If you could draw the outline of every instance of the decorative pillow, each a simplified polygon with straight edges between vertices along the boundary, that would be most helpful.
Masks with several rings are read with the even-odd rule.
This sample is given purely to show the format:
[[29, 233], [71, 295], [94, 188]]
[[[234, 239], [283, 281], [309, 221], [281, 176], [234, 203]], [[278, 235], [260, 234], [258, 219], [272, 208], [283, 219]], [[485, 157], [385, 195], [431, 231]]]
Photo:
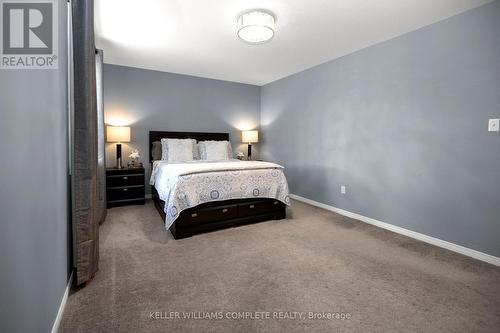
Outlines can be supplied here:
[[168, 160], [168, 148], [167, 139], [161, 139], [161, 140], [162, 153], [161, 160]]
[[162, 160], [166, 160], [170, 162], [190, 161], [194, 159], [194, 154], [195, 140], [191, 139], [161, 139], [162, 149]]
[[196, 140], [194, 139], [192, 139], [193, 143], [193, 159], [195, 160], [199, 160], [201, 159], [199, 151], [199, 147]]
[[206, 158], [205, 142], [203, 141], [200, 142], [199, 141], [197, 145], [198, 149], [198, 155], [200, 159], [201, 160], [205, 160]]
[[154, 141], [152, 144], [152, 157], [153, 161], [162, 159], [162, 145], [160, 141]]
[[233, 159], [233, 152], [231, 144], [229, 141], [225, 141], [227, 142], [227, 147], [228, 159]]
[[232, 149], [230, 143], [227, 141], [203, 141], [198, 144], [199, 148], [200, 154], [201, 159], [206, 160], [227, 160], [232, 158]]

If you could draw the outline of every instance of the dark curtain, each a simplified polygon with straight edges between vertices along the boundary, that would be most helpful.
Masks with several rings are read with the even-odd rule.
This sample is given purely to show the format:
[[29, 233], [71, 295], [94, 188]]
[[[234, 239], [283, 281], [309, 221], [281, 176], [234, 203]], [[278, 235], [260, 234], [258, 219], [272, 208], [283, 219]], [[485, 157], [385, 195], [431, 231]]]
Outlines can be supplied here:
[[95, 49], [93, 15], [94, 11], [93, 0], [72, 0], [73, 61], [73, 74], [74, 80], [73, 84], [74, 102], [74, 164], [72, 184], [73, 188], [73, 225], [75, 238], [74, 243], [76, 274], [76, 284], [79, 285], [92, 279], [98, 269], [99, 249], [99, 213], [96, 207], [99, 190], [97, 161], [98, 153], [98, 126], [96, 94], [96, 82]]
[[97, 123], [98, 131], [97, 135], [98, 143], [97, 172], [98, 186], [98, 195], [96, 207], [99, 223], [104, 222], [106, 215], [106, 189], [105, 183], [106, 179], [105, 160], [105, 140], [104, 107], [103, 84], [103, 50], [96, 50], [95, 63], [96, 61], [96, 90], [97, 112]]

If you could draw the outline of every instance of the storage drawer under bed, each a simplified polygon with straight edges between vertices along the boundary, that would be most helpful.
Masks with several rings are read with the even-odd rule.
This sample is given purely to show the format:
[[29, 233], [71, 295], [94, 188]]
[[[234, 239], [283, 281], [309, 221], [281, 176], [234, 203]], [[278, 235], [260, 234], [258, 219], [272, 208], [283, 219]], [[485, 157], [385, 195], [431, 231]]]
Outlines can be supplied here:
[[183, 211], [181, 214], [186, 224], [193, 225], [210, 222], [219, 221], [235, 218], [238, 216], [238, 205], [228, 205], [226, 206], [214, 207], [199, 209], [195, 211], [191, 210]]
[[239, 215], [246, 216], [251, 215], [255, 215], [260, 214], [279, 209], [281, 207], [279, 200], [268, 200], [264, 201], [260, 199], [259, 201], [245, 202], [238, 204]]
[[252, 216], [269, 213], [283, 208], [284, 204], [277, 200], [255, 200], [253, 201], [239, 201], [227, 205], [215, 207], [194, 207], [181, 212], [177, 220], [183, 220], [183, 225], [188, 226], [222, 221], [241, 217]]

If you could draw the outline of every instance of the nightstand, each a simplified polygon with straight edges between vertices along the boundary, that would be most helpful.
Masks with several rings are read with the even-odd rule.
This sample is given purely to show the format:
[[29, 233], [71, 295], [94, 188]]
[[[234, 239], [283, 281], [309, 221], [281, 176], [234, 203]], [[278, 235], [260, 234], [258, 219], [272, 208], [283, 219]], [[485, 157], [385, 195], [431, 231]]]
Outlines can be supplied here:
[[119, 169], [115, 168], [106, 168], [106, 183], [107, 205], [108, 208], [118, 206], [137, 204], [145, 204], [145, 170], [142, 168], [123, 168]]

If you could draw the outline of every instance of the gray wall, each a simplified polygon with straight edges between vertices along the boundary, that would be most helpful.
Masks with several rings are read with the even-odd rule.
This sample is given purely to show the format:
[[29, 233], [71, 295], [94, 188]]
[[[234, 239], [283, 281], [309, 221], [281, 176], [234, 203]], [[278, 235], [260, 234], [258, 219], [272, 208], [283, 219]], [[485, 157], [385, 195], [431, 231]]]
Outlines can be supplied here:
[[[148, 144], [148, 134], [150, 130], [178, 131], [229, 132], [234, 152], [240, 150], [246, 154], [246, 146], [241, 144], [241, 130], [257, 128], [260, 122], [260, 88], [256, 86], [169, 73], [105, 64], [104, 69], [104, 84], [105, 120], [107, 124], [116, 125], [127, 125], [132, 127], [132, 142], [123, 146], [123, 156], [125, 162], [130, 161], [128, 157], [131, 149], [140, 149], [142, 160], [147, 169], [147, 182], [149, 181]], [[116, 165], [115, 150], [115, 144], [107, 144], [106, 157], [108, 166]], [[147, 192], [151, 191], [148, 185]]]
[[[487, 132], [488, 118], [500, 118], [500, 2], [497, 1], [446, 20], [313, 68], [262, 87], [261, 100], [261, 128], [265, 137], [261, 152], [263, 157], [284, 164], [291, 190], [295, 194], [500, 257], [500, 134]], [[347, 195], [340, 195], [340, 184], [347, 185]]]
[[59, 70], [0, 70], [0, 153], [2, 157], [0, 183], [0, 332], [47, 332], [51, 329], [67, 284], [70, 268], [70, 230], [68, 218], [67, 164], [66, 79], [66, 1], [59, 1]]

